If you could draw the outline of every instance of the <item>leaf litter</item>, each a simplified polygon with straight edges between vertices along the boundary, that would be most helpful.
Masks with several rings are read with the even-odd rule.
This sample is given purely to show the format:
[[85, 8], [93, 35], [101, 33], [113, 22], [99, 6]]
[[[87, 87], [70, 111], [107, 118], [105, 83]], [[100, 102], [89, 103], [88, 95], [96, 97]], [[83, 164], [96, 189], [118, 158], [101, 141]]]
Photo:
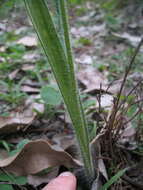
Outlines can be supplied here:
[[[67, 167], [76, 167], [81, 166], [81, 163], [78, 161], [74, 159], [67, 153], [63, 151], [63, 150], [56, 146], [52, 147], [49, 143], [43, 140], [39, 140], [35, 141], [32, 141], [26, 144], [22, 150], [15, 155], [2, 160], [0, 160], [0, 166], [2, 169], [3, 167], [5, 171], [11, 172], [15, 174], [20, 176], [24, 175], [35, 174], [41, 172], [41, 171], [50, 167], [59, 166], [64, 164]], [[24, 166], [23, 164], [24, 162]]]
[[[80, 83], [84, 85], [84, 92], [88, 93], [96, 91], [96, 93], [92, 93], [92, 98], [96, 100], [96, 105], [94, 109], [100, 109], [100, 107], [106, 112], [110, 112], [105, 114], [109, 116], [112, 109], [113, 109], [114, 95], [118, 93], [121, 86], [122, 80], [117, 81], [115, 85], [110, 85], [112, 86], [108, 89], [109, 82], [108, 77], [109, 73], [104, 70], [101, 72], [96, 68], [94, 68], [92, 64], [96, 61], [96, 53], [93, 49], [92, 45], [89, 47], [81, 47], [77, 50], [75, 46], [77, 67], [80, 68], [77, 74], [78, 79]], [[54, 132], [53, 138], [47, 138], [47, 134], [43, 134], [42, 138], [49, 141], [37, 140], [33, 141], [27, 144], [15, 157], [12, 162], [9, 162], [9, 165], [5, 167], [16, 173], [24, 172], [28, 175], [29, 183], [36, 186], [42, 183], [48, 182], [51, 178], [56, 176], [59, 171], [59, 166], [64, 163], [60, 160], [57, 167], [54, 167], [47, 164], [47, 160], [48, 156], [44, 158], [45, 166], [44, 164], [40, 167], [32, 170], [32, 166], [28, 170], [27, 167], [21, 169], [21, 162], [22, 158], [21, 154], [26, 157], [26, 151], [29, 151], [31, 156], [31, 161], [36, 153], [38, 160], [40, 160], [37, 154], [40, 154], [40, 149], [37, 150], [32, 147], [40, 146], [44, 144], [46, 151], [44, 149], [42, 154], [46, 155], [47, 147], [52, 153], [58, 150], [51, 150], [52, 148], [48, 141], [52, 144], [56, 144], [64, 149], [69, 147], [70, 143], [72, 144], [72, 140], [67, 138], [66, 134], [61, 135], [61, 133], [56, 136]], [[113, 49], [109, 48], [108, 43], [107, 44], [108, 48], [104, 52], [103, 49], [105, 46], [103, 39], [107, 34], [109, 32], [105, 22], [103, 22], [104, 14], [102, 13], [94, 16], [93, 10], [90, 15], [84, 16], [79, 17], [79, 21], [84, 23], [93, 18], [97, 21], [102, 20], [103, 23], [92, 26], [72, 27], [71, 32], [74, 38], [78, 39], [81, 37], [85, 37], [89, 39], [92, 39], [96, 46], [95, 48], [99, 53], [101, 50], [100, 56], [107, 57], [127, 47], [126, 44], [123, 44], [124, 47], [118, 49], [114, 48], [114, 40], [113, 43]], [[34, 107], [30, 102], [26, 108], [27, 112], [28, 113], [24, 114], [25, 108], [22, 112], [12, 112], [9, 117], [2, 117], [2, 126], [0, 129], [5, 131], [3, 133], [9, 133], [13, 132], [17, 133], [18, 129], [23, 129], [28, 130], [28, 126], [32, 125], [36, 119], [37, 113], [33, 111]], [[130, 137], [134, 139], [136, 135], [136, 131], [130, 122], [127, 126], [124, 125], [121, 131], [122, 135], [120, 139], [122, 145], [125, 139]], [[138, 40], [139, 40], [140, 36], [131, 35], [127, 32], [120, 34], [112, 31], [112, 35], [118, 38], [124, 39], [128, 41], [132, 46], [136, 45]], [[35, 48], [37, 45], [37, 39], [33, 36], [30, 36], [19, 39], [18, 43], [22, 44], [28, 48]], [[41, 92], [39, 88], [32, 87], [32, 85], [26, 84], [27, 85], [22, 85], [21, 90], [22, 91], [33, 94]], [[52, 167], [51, 171], [47, 174], [41, 176], [37, 176], [29, 175], [29, 172], [41, 171], [42, 168], [47, 169], [47, 165], [48, 166]], [[24, 55], [23, 58], [27, 62], [29, 59], [31, 63], [35, 62], [37, 58], [34, 53], [29, 53]], [[98, 159], [100, 171], [106, 177], [106, 171], [104, 163], [101, 164], [99, 160], [104, 161], [104, 155], [103, 159]], [[27, 65], [23, 65], [22, 70], [26, 71], [33, 69], [33, 65], [29, 63]], [[72, 157], [62, 150], [65, 153], [61, 154], [70, 159], [65, 161], [69, 163], [72, 159], [73, 166], [75, 164]], [[17, 69], [11, 73], [10, 78], [12, 81], [17, 73]], [[100, 92], [102, 89], [104, 93], [101, 96], [100, 103], [98, 103], [96, 96], [100, 96]], [[38, 110], [43, 113], [43, 105], [37, 103]], [[70, 125], [70, 121], [65, 121], [65, 123], [58, 123], [58, 126], [67, 124]], [[53, 126], [48, 124], [48, 118], [45, 122], [47, 128]], [[62, 119], [64, 121], [64, 117], [62, 114], [57, 117]], [[31, 115], [28, 120], [24, 115]], [[129, 89], [126, 88], [126, 94], [128, 93]], [[111, 95], [107, 93], [107, 88]], [[24, 160], [24, 163], [27, 163], [27, 160]], [[93, 6], [89, 6], [91, 10]], [[126, 148], [123, 144], [122, 148]], [[50, 131], [49, 136], [52, 136]], [[17, 166], [17, 159], [19, 164]], [[47, 176], [50, 175], [50, 178]], [[99, 46], [97, 45], [99, 42]], [[109, 108], [107, 111], [107, 107]], [[59, 156], [59, 152], [57, 155]], [[102, 156], [101, 154], [98, 156]], [[99, 181], [95, 184], [99, 183]]]

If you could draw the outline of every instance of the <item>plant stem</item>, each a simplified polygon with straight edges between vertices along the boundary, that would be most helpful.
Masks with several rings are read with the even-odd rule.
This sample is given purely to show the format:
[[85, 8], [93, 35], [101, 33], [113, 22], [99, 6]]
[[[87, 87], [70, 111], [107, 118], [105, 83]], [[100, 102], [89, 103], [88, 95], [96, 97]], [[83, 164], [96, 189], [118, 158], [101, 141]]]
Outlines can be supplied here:
[[[81, 138], [82, 139], [80, 135], [80, 131], [76, 133], [79, 144], [81, 149], [81, 153], [82, 153], [85, 165], [86, 166], [88, 175], [94, 176], [94, 170], [92, 158], [90, 149], [89, 144], [90, 143], [89, 139], [88, 128], [84, 113], [83, 109], [79, 95], [79, 94], [78, 90], [74, 73], [74, 67], [73, 54], [71, 46], [69, 30], [68, 16], [67, 9], [67, 4], [65, 0], [60, 0], [60, 5], [61, 13], [63, 24], [65, 41], [67, 58], [67, 61], [69, 65], [72, 76], [71, 74], [71, 78], [72, 77], [71, 81], [73, 81], [73, 85], [72, 83], [73, 89], [76, 89], [76, 92], [75, 92], [77, 100], [78, 110], [80, 117], [80, 119], [82, 123], [81, 127], [83, 128], [83, 133], [85, 141], [85, 146], [83, 150], [83, 142], [81, 142]], [[75, 127], [76, 127], [76, 124], [72, 118], [71, 116], [71, 119]], [[70, 116], [72, 114], [71, 112]], [[88, 160], [87, 158], [88, 155]]]
[[69, 30], [67, 15], [66, 3], [65, 0], [59, 0], [59, 3], [61, 11], [61, 17], [63, 26], [64, 34], [65, 45], [65, 49], [64, 49], [56, 29], [53, 22], [46, 0], [24, 0], [27, 10], [31, 19], [40, 41], [43, 48], [50, 64], [55, 77], [62, 95], [74, 127], [76, 133], [77, 139], [79, 143], [82, 156], [87, 177], [88, 176], [94, 179], [94, 170], [91, 153], [89, 143], [89, 139], [88, 134], [87, 125], [84, 114], [79, 95], [75, 78], [73, 60], [72, 51], [70, 43]]

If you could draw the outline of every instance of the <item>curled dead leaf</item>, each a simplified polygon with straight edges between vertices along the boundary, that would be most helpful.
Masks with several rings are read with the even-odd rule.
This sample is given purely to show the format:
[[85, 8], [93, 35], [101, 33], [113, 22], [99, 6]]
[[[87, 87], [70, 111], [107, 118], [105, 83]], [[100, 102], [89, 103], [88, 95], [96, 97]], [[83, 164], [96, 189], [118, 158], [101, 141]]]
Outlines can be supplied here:
[[58, 147], [54, 147], [50, 145], [47, 141], [42, 140], [38, 140], [36, 141], [32, 141], [26, 144], [22, 150], [13, 156], [7, 158], [2, 160], [0, 160], [0, 167], [4, 169], [5, 171], [13, 173], [17, 175], [23, 176], [33, 174], [39, 173], [41, 171], [50, 167], [58, 166], [63, 165], [67, 167], [78, 167], [83, 165], [79, 162], [79, 161], [72, 158], [73, 157]]
[[84, 65], [82, 66], [81, 67], [79, 73], [78, 71], [78, 76], [77, 76], [81, 83], [85, 85], [86, 89], [87, 90], [100, 89], [102, 84], [102, 89], [106, 90], [107, 88], [108, 81], [104, 75], [91, 66]]
[[128, 40], [130, 44], [134, 47], [136, 47], [141, 40], [142, 38], [142, 36], [135, 36], [128, 34], [130, 33], [125, 32], [121, 34], [113, 32], [112, 34], [117, 37], [123, 39]]
[[[0, 116], [0, 134], [3, 134], [15, 132], [19, 130], [21, 130], [27, 128], [32, 122], [35, 118], [37, 114], [37, 112], [42, 113], [44, 112], [44, 105], [39, 103], [33, 102], [34, 99], [33, 96], [29, 97], [25, 102], [24, 108], [23, 106], [21, 109], [21, 107], [15, 111], [11, 112], [9, 116]], [[35, 110], [37, 111], [34, 111]]]
[[40, 89], [38, 88], [32, 87], [27, 85], [23, 85], [21, 86], [21, 90], [22, 92], [31, 93], [39, 93], [40, 91]]
[[28, 47], [37, 46], [37, 38], [34, 36], [26, 36], [24, 37], [17, 41], [19, 42], [16, 43], [21, 44]]

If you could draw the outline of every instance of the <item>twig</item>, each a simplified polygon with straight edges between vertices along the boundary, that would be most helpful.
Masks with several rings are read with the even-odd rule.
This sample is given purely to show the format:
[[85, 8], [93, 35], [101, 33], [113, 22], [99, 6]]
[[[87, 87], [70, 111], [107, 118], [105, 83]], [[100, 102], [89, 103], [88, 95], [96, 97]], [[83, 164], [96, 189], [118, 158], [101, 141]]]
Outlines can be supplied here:
[[[114, 106], [113, 110], [109, 119], [109, 122], [108, 127], [109, 131], [113, 131], [112, 130], [114, 126], [114, 122], [116, 118], [117, 113], [119, 109], [119, 104], [122, 92], [126, 82], [127, 78], [127, 77], [129, 73], [132, 68], [132, 66], [139, 51], [143, 43], [143, 37], [142, 39], [138, 45], [134, 53], [133, 57], [132, 57], [128, 67], [126, 69], [122, 84], [121, 85], [120, 90], [118, 94], [117, 99]], [[116, 132], [116, 136], [118, 135]]]
[[133, 186], [140, 189], [143, 189], [143, 182], [139, 182], [135, 180], [134, 180], [126, 175], [124, 174], [121, 178], [126, 181]]
[[118, 111], [120, 109], [122, 105], [126, 102], [128, 98], [136, 89], [141, 83], [143, 80], [142, 78], [129, 92], [126, 96], [125, 98], [120, 104], [118, 108]]
[[136, 116], [141, 112], [143, 111], [140, 109], [137, 111], [136, 112], [132, 117], [133, 118], [131, 118], [122, 125], [124, 125], [128, 124], [130, 122], [134, 119], [135, 119]]

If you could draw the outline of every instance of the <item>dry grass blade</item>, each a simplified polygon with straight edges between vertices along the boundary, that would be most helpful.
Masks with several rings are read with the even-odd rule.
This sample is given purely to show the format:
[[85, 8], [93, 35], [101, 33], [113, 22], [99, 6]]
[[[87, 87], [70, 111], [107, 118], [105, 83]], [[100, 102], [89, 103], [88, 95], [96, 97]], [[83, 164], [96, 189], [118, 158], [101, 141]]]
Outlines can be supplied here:
[[133, 63], [134, 65], [135, 59], [143, 43], [143, 39], [142, 39], [137, 47], [133, 56], [131, 59], [131, 60], [128, 67], [127, 68], [125, 72], [125, 73], [122, 84], [121, 85], [120, 90], [117, 96], [117, 100], [115, 102], [113, 110], [109, 120], [109, 124], [108, 124], [110, 132], [113, 128], [114, 124], [114, 123], [116, 116], [117, 112], [119, 111], [120, 105], [119, 105], [123, 89], [125, 85], [127, 78], [127, 77], [129, 73], [132, 68]]

